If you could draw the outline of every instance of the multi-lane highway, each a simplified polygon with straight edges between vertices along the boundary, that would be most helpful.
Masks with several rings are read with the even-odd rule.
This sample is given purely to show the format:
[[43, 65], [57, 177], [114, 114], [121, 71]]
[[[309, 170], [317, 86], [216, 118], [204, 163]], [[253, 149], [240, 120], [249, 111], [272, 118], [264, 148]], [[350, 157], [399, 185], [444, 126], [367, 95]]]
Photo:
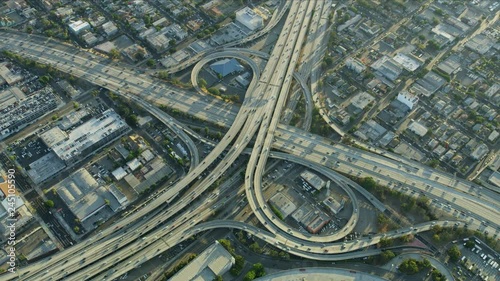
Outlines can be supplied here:
[[[427, 231], [434, 225], [451, 226], [456, 221], [442, 221], [425, 223], [409, 228], [347, 242], [333, 242], [348, 233], [359, 219], [356, 211], [344, 229], [330, 236], [314, 236], [291, 229], [273, 216], [262, 193], [262, 178], [268, 157], [273, 156], [285, 158], [316, 170], [335, 180], [351, 197], [355, 211], [357, 202], [350, 188], [357, 187], [329, 169], [363, 176], [370, 175], [382, 183], [403, 182], [452, 207], [471, 213], [461, 220], [472, 219], [472, 225], [484, 224], [482, 228], [495, 231], [499, 220], [498, 196], [471, 187], [470, 183], [406, 160], [400, 162], [381, 156], [343, 146], [291, 127], [278, 124], [287, 99], [291, 81], [310, 25], [318, 31], [320, 19], [311, 15], [326, 15], [331, 5], [330, 1], [292, 1], [284, 27], [262, 73], [248, 60], [254, 71], [254, 77], [241, 108], [211, 97], [169, 86], [122, 66], [118, 66], [102, 58], [44, 38], [4, 31], [0, 32], [1, 48], [9, 50], [109, 89], [137, 102], [148, 111], [175, 130], [193, 152], [197, 149], [179, 129], [184, 129], [188, 135], [196, 135], [156, 108], [151, 103], [164, 105], [229, 128], [227, 134], [205, 159], [197, 160], [197, 154], [192, 154], [192, 167], [188, 174], [172, 187], [159, 194], [145, 206], [93, 237], [45, 260], [20, 269], [21, 280], [57, 280], [65, 277], [69, 280], [110, 280], [119, 276], [195, 234], [211, 228], [225, 227], [242, 229], [284, 250], [299, 256], [321, 260], [333, 260], [358, 257], [380, 253], [380, 250], [351, 252], [377, 243], [382, 238], [395, 238], [406, 234]], [[221, 206], [216, 195], [205, 192], [231, 165], [244, 151], [255, 135], [255, 140], [245, 174], [245, 192], [252, 210], [269, 232], [239, 222], [219, 221], [196, 225], [211, 215], [214, 209]], [[384, 208], [382, 203], [368, 195], [364, 194], [380, 211]], [[287, 152], [290, 156], [271, 152], [271, 147]], [[238, 55], [227, 51], [212, 57]], [[197, 182], [198, 177], [206, 171], [209, 175]], [[196, 201], [203, 196], [210, 196], [208, 201]], [[310, 48], [310, 54], [318, 38], [315, 38]]]

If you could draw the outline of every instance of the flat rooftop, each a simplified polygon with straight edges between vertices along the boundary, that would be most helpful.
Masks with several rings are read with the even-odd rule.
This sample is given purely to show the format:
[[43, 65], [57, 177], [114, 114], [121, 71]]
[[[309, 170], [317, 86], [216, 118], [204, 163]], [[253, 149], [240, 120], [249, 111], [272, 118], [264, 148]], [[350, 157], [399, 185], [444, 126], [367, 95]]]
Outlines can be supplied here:
[[174, 275], [169, 281], [184, 281], [188, 280], [193, 281], [212, 281], [218, 275], [222, 275], [228, 271], [235, 262], [235, 261], [231, 254], [221, 245], [217, 241], [212, 245], [210, 246], [181, 270]]
[[321, 190], [325, 185], [326, 184], [325, 181], [315, 174], [311, 172], [306, 170], [307, 171], [302, 172], [300, 175], [303, 179], [313, 187], [318, 190]]
[[93, 145], [103, 139], [110, 134], [121, 129], [122, 128], [128, 126], [122, 118], [113, 110], [110, 109], [103, 112], [102, 115], [93, 118], [76, 128], [68, 134], [68, 138], [64, 141], [51, 148], [62, 160], [67, 160], [81, 153], [85, 149]]

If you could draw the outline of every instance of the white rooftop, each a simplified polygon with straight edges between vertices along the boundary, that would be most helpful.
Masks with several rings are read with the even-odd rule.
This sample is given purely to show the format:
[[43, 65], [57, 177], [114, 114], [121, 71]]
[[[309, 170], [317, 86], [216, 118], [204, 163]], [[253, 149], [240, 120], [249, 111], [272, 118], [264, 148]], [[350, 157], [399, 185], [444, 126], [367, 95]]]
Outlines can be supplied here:
[[402, 53], [398, 53], [393, 59], [406, 69], [408, 71], [412, 72], [419, 68], [421, 64], [416, 60]]
[[128, 168], [132, 171], [136, 170], [140, 165], [141, 167], [141, 165], [140, 161], [136, 158], [134, 158], [134, 159], [128, 162], [127, 163]]
[[120, 180], [126, 176], [127, 174], [127, 172], [122, 168], [124, 167], [120, 167], [118, 168], [112, 172], [112, 174], [115, 178], [116, 180]]
[[115, 111], [110, 109], [103, 112], [101, 116], [95, 117], [84, 123], [69, 133], [67, 139], [53, 147], [53, 151], [57, 154], [60, 159], [67, 160], [81, 153], [85, 149], [98, 142], [110, 134], [122, 128], [128, 126]]
[[41, 134], [40, 137], [45, 144], [50, 148], [63, 141], [68, 138], [68, 135], [58, 127], [54, 127]]

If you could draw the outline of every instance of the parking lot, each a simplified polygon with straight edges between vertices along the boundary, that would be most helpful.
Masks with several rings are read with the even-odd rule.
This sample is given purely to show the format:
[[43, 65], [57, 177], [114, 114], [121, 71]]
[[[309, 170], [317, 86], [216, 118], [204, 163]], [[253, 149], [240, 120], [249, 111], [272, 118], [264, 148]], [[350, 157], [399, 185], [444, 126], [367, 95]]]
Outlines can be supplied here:
[[15, 147], [14, 151], [17, 156], [16, 160], [18, 161], [21, 166], [25, 168], [29, 166], [29, 164], [39, 159], [45, 155], [49, 152], [49, 148], [39, 139], [30, 140], [22, 144]]
[[[479, 276], [480, 279], [475, 280], [499, 280], [500, 268], [500, 261], [499, 254], [488, 247], [481, 241], [474, 238], [466, 238], [460, 242], [457, 242], [462, 253], [462, 256], [460, 260], [460, 265], [457, 269], [456, 274], [460, 279], [469, 280], [474, 276]], [[471, 249], [464, 247], [469, 240], [474, 242], [474, 247]]]

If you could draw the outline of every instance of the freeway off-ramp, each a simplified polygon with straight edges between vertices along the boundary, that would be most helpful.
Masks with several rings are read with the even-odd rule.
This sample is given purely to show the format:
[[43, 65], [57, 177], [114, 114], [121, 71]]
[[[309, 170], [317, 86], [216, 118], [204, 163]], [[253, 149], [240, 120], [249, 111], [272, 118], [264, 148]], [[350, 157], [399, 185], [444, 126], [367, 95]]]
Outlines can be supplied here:
[[[486, 216], [490, 224], [489, 228], [499, 221], [497, 205], [492, 205], [496, 212], [491, 212], [490, 200], [470, 195], [466, 181], [458, 181], [443, 173], [439, 173], [427, 168], [414, 172], [406, 171], [407, 167], [400, 166], [369, 153], [356, 151], [345, 151], [345, 147], [317, 141], [318, 137], [298, 131], [290, 127], [279, 127], [278, 122], [287, 94], [312, 10], [322, 12], [325, 7], [330, 7], [329, 2], [317, 1], [295, 1], [291, 6], [287, 21], [269, 61], [260, 78], [251, 84], [241, 109], [215, 99], [165, 85], [146, 76], [138, 75], [127, 69], [109, 64], [101, 58], [78, 51], [68, 46], [53, 47], [45, 45], [50, 41], [38, 37], [2, 32], [0, 36], [3, 40], [2, 47], [15, 51], [34, 60], [52, 65], [58, 69], [124, 95], [136, 95], [142, 98], [141, 104], [155, 116], [159, 115], [147, 102], [153, 101], [230, 128], [225, 137], [204, 160], [173, 187], [160, 195], [146, 206], [95, 237], [56, 255], [50, 260], [34, 264], [20, 270], [20, 274], [27, 274], [20, 279], [32, 280], [54, 278], [68, 275], [75, 280], [94, 278], [101, 280], [114, 278], [194, 234], [199, 227], [206, 229], [211, 225], [191, 226], [200, 220], [195, 217], [205, 218], [212, 211], [199, 204], [195, 210], [186, 207], [227, 170], [228, 166], [241, 154], [254, 134], [258, 132], [247, 170], [245, 181], [247, 196], [257, 218], [275, 232], [263, 237], [283, 249], [297, 255], [315, 259], [333, 260], [342, 256], [330, 254], [357, 250], [376, 243], [383, 237], [394, 238], [410, 233], [426, 231], [434, 225], [448, 226], [455, 222], [437, 222], [421, 224], [409, 229], [395, 231], [346, 243], [318, 243], [312, 240], [323, 238], [300, 237], [301, 233], [291, 230], [281, 223], [271, 219], [271, 214], [261, 193], [261, 182], [266, 160], [271, 154], [271, 146], [322, 165], [344, 172], [346, 163], [384, 182], [390, 177], [393, 182], [410, 179], [415, 182], [414, 187], [424, 192], [469, 209], [475, 218]], [[165, 202], [171, 202], [221, 155], [234, 143], [222, 160], [200, 184], [200, 189], [185, 195], [166, 210], [161, 209]], [[212, 227], [231, 227], [266, 233], [237, 222], [214, 221]], [[428, 172], [439, 174], [439, 178], [433, 180], [423, 176]], [[332, 159], [342, 161], [341, 168], [330, 165]], [[155, 225], [168, 221], [165, 226], [152, 230]], [[86, 258], [84, 269], [80, 264], [82, 256]], [[360, 253], [348, 253], [349, 258]], [[340, 150], [333, 156], [329, 151]], [[172, 217], [183, 210], [182, 216]], [[440, 195], [439, 191], [452, 193]], [[96, 60], [88, 65], [88, 59]], [[146, 235], [149, 239], [137, 239]], [[139, 220], [149, 215], [147, 220]], [[356, 221], [356, 214], [351, 220]], [[328, 161], [323, 158], [327, 155]]]

